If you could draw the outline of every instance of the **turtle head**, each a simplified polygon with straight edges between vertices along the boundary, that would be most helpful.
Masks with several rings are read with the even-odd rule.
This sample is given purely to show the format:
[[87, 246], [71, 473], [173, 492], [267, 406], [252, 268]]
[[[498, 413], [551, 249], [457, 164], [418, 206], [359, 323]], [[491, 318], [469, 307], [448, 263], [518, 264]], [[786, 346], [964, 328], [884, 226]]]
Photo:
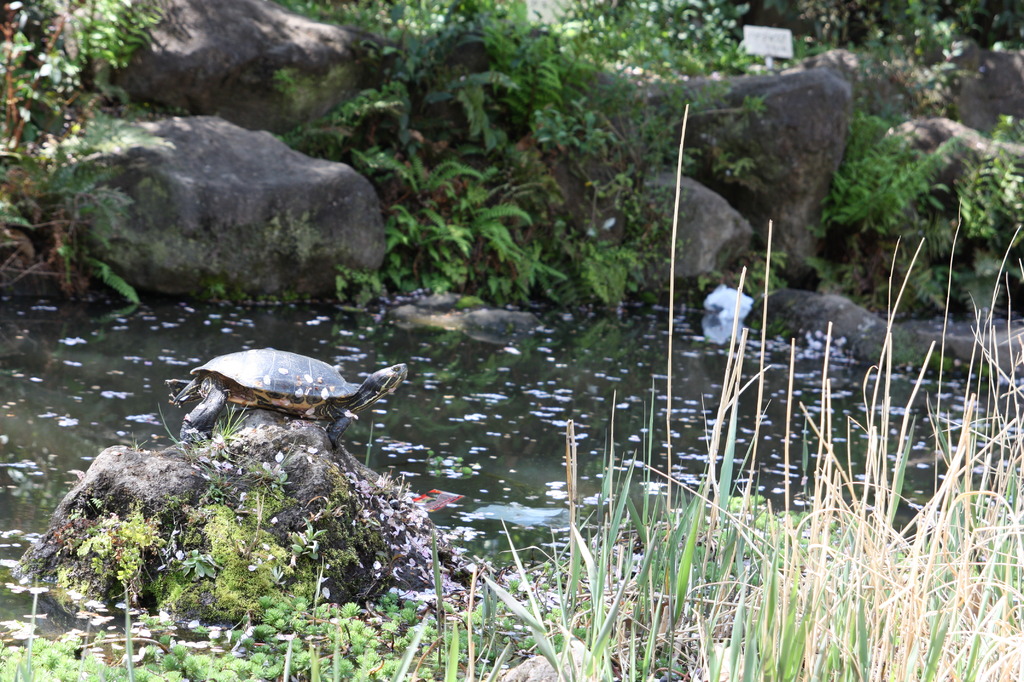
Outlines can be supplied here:
[[384, 396], [394, 391], [407, 378], [408, 370], [406, 364], [399, 364], [376, 371], [367, 378], [360, 387], [354, 399], [346, 408], [352, 412], [358, 412], [368, 407]]

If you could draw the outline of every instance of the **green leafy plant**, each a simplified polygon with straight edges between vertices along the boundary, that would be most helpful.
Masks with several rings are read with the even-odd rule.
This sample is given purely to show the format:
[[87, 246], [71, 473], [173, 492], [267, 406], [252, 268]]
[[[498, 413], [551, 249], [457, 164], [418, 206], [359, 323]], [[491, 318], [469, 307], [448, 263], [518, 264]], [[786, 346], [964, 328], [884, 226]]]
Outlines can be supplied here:
[[139, 299], [133, 288], [106, 264], [90, 255], [89, 239], [95, 237], [94, 225], [114, 220], [126, 210], [131, 202], [123, 193], [104, 184], [111, 176], [111, 172], [95, 161], [87, 158], [92, 149], [88, 138], [73, 134], [64, 140], [42, 148], [38, 155], [24, 158], [18, 165], [7, 168], [0, 184], [0, 196], [4, 197], [4, 219], [23, 230], [31, 239], [37, 253], [47, 255], [50, 266], [63, 274], [62, 285], [68, 293], [80, 293], [87, 287], [90, 276], [95, 276], [131, 302], [137, 303]]
[[143, 571], [147, 554], [155, 551], [166, 543], [160, 532], [159, 522], [145, 517], [138, 511], [134, 511], [122, 520], [115, 514], [89, 530], [87, 535], [75, 548], [76, 555], [82, 558], [89, 557], [97, 573], [112, 572], [111, 577], [124, 587], [132, 600], [139, 595], [142, 587]]
[[562, 40], [558, 33], [536, 30], [525, 17], [526, 3], [509, 3], [506, 9], [508, 15], [498, 14], [483, 24], [483, 40], [492, 68], [507, 76], [507, 82], [497, 89], [497, 99], [502, 108], [504, 125], [516, 139], [532, 130], [536, 113], [548, 110], [562, 111], [568, 102], [581, 98], [597, 74], [592, 63], [580, 59], [571, 52], [571, 42]]
[[[842, 165], [834, 175], [832, 185], [824, 203], [822, 220], [816, 234], [824, 239], [824, 254], [811, 262], [828, 285], [836, 287], [870, 305], [885, 308], [885, 283], [892, 274], [892, 255], [898, 242], [911, 240], [910, 248], [900, 253], [896, 265], [898, 276], [908, 272], [909, 257], [921, 236], [928, 238], [930, 253], [939, 254], [951, 244], [951, 236], [935, 220], [931, 212], [941, 208], [934, 192], [947, 189], [932, 181], [942, 160], [938, 155], [924, 156], [909, 147], [904, 139], [886, 134], [890, 125], [886, 120], [861, 112], [855, 112]], [[920, 303], [932, 301], [932, 288], [926, 280], [936, 274], [925, 271], [910, 297]]]
[[900, 233], [915, 217], [907, 211], [913, 211], [916, 202], [927, 201], [933, 187], [932, 179], [938, 167], [939, 160], [923, 157], [908, 147], [907, 143], [900, 138], [885, 134], [890, 126], [888, 121], [858, 111], [854, 116], [843, 164], [833, 178], [832, 187], [824, 205], [823, 224], [831, 224], [847, 230], [866, 231], [883, 237]]
[[293, 532], [289, 534], [292, 542], [291, 549], [293, 560], [308, 556], [313, 560], [319, 560], [320, 554], [320, 539], [327, 531], [314, 529], [312, 524], [307, 518], [305, 531], [299, 532]]
[[410, 98], [406, 84], [399, 80], [387, 80], [379, 89], [373, 88], [365, 89], [352, 99], [342, 104], [315, 122], [299, 127], [285, 135], [285, 140], [291, 147], [311, 156], [341, 161], [350, 160], [353, 149], [369, 149], [390, 140], [400, 139], [407, 145], [411, 139], [408, 129]]
[[425, 286], [436, 291], [480, 291], [493, 301], [524, 300], [540, 277], [558, 277], [557, 273], [541, 263], [536, 250], [521, 243], [520, 230], [531, 223], [530, 216], [513, 203], [503, 199], [498, 191], [487, 186], [497, 170], [479, 171], [463, 163], [449, 159], [430, 169], [418, 156], [406, 163], [379, 151], [373, 155], [356, 154], [359, 164], [381, 177], [393, 179], [396, 192], [404, 193], [392, 203], [387, 221], [388, 253], [387, 276], [399, 290], [406, 291]]
[[384, 287], [379, 271], [368, 271], [352, 269], [341, 265], [336, 266], [337, 273], [335, 283], [336, 294], [339, 300], [350, 300], [360, 306], [364, 305], [383, 291]]
[[197, 578], [215, 578], [220, 567], [210, 554], [202, 553], [198, 550], [192, 550], [181, 562], [184, 571], [186, 575], [191, 575]]
[[576, 99], [559, 108], [551, 107], [535, 110], [533, 116], [533, 133], [542, 150], [549, 151], [558, 151], [573, 150], [580, 153], [605, 157], [618, 140], [601, 113], [590, 108], [585, 99]]
[[[79, 0], [69, 3], [45, 0], [37, 3], [7, 3], [0, 10], [0, 36], [3, 40], [0, 56], [0, 99], [5, 123], [0, 139], [4, 154], [0, 155], [0, 218], [18, 228], [32, 246], [31, 254], [49, 270], [64, 274], [60, 284], [68, 293], [82, 293], [93, 276], [133, 303], [139, 300], [133, 288], [106, 264], [91, 256], [87, 237], [90, 227], [127, 208], [125, 195], [102, 185], [108, 173], [87, 157], [103, 143], [89, 133], [97, 98], [89, 89], [101, 82], [107, 67], [124, 67], [133, 52], [146, 42], [146, 31], [161, 17], [156, 3], [134, 0]], [[6, 261], [0, 268], [0, 284], [17, 279], [27, 267], [18, 272], [5, 272], [12, 264]], [[111, 126], [100, 124], [101, 132]]]
[[835, 46], [868, 44], [885, 36], [899, 36], [925, 49], [934, 44], [935, 34], [953, 34], [969, 38], [985, 47], [1002, 46], [1007, 49], [1024, 44], [1024, 29], [1019, 21], [1021, 10], [1020, 2], [995, 2], [980, 0], [952, 3], [939, 0], [923, 0], [894, 4], [879, 0], [852, 3], [841, 0], [799, 0], [793, 3], [782, 0], [769, 0], [765, 4], [791, 21], [799, 20], [813, 27], [813, 34], [818, 41]]
[[5, 125], [2, 141], [7, 150], [17, 150], [26, 142], [37, 142], [49, 133], [59, 133], [66, 124], [65, 114], [73, 105], [80, 106], [83, 89], [106, 67], [124, 67], [133, 52], [147, 42], [147, 31], [161, 16], [157, 4], [146, 0], [76, 0], [72, 2], [43, 1], [34, 3], [8, 2], [0, 11], [0, 36], [3, 40], [0, 103], [4, 111]]
[[596, 63], [640, 74], [652, 73], [661, 76], [676, 76], [680, 74], [703, 74], [715, 71], [739, 72], [756, 60], [742, 50], [740, 21], [750, 6], [746, 4], [717, 0], [702, 2], [685, 2], [678, 0], [624, 0], [611, 5], [600, 0], [586, 0], [582, 2], [567, 4], [562, 26], [563, 36], [574, 38], [578, 50]]
[[267, 487], [273, 491], [283, 491], [289, 477], [283, 461], [272, 464], [265, 462], [259, 467], [254, 466], [245, 474], [255, 482]]
[[957, 193], [961, 203], [961, 215], [968, 237], [994, 241], [997, 236], [1010, 233], [1024, 221], [1024, 166], [1018, 158], [1001, 149], [997, 154], [968, 165], [957, 186]]
[[[651, 202], [630, 198], [641, 190], [642, 169], [662, 162], [670, 146], [656, 117], [637, 103], [632, 86], [603, 84], [596, 100], [597, 62], [584, 56], [574, 37], [557, 27], [540, 30], [529, 19], [526, 3], [484, 1], [404, 5], [370, 16], [367, 7], [330, 8], [296, 0], [292, 6], [320, 17], [378, 27], [397, 44], [383, 48], [378, 56], [386, 85], [366, 91], [321, 119], [290, 132], [286, 141], [305, 153], [350, 163], [375, 181], [387, 216], [387, 254], [379, 275], [338, 271], [338, 297], [362, 300], [387, 288], [400, 291], [425, 289], [471, 293], [498, 304], [542, 296], [566, 303], [585, 301], [617, 302], [623, 293], [634, 289], [642, 267], [659, 256], [649, 248], [667, 227], [655, 217]], [[570, 173], [594, 202], [624, 207], [614, 243], [593, 244], [592, 216], [567, 215], [580, 209], [567, 204], [555, 173]], [[616, 127], [608, 111], [635, 113], [641, 124]]]
[[158, 3], [147, 0], [78, 0], [71, 3], [72, 13], [69, 17], [76, 46], [76, 58], [83, 66], [121, 68], [127, 65], [134, 52], [149, 43], [148, 29], [157, 23], [163, 14]]
[[[998, 277], [1005, 277], [1005, 283], [1011, 287], [1009, 293], [1011, 299], [1015, 298], [1024, 280], [1024, 274], [1017, 268], [1002, 269], [1003, 256], [1008, 254], [1010, 262], [1016, 262], [1024, 256], [1022, 227], [1024, 223], [1024, 162], [1006, 146], [999, 146], [993, 155], [973, 159], [966, 164], [955, 186], [959, 201], [963, 241], [961, 251], [970, 263], [969, 267], [959, 268], [952, 274], [956, 284], [954, 295], [967, 306], [988, 307]], [[1020, 144], [1024, 139], [1024, 124], [1009, 117], [1003, 117], [991, 136], [996, 140]]]
[[613, 247], [592, 243], [586, 243], [581, 250], [582, 260], [580, 267], [583, 281], [590, 289], [592, 295], [605, 304], [611, 305], [624, 299], [630, 290], [630, 282], [639, 265], [639, 258], [631, 250], [620, 247]]

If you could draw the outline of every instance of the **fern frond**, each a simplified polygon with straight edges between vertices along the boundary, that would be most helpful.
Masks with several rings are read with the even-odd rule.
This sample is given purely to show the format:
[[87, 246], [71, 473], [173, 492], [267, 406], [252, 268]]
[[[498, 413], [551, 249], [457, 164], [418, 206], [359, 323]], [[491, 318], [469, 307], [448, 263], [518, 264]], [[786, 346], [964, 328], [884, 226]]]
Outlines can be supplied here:
[[563, 86], [559, 71], [559, 65], [555, 59], [549, 58], [537, 66], [533, 95], [534, 101], [534, 109], [541, 109], [550, 105], [562, 108]]
[[454, 159], [450, 159], [438, 164], [432, 171], [429, 177], [430, 181], [429, 190], [436, 190], [441, 189], [444, 184], [450, 181], [458, 178], [467, 177], [477, 180], [483, 180], [483, 174], [471, 166]]
[[352, 150], [353, 159], [359, 167], [365, 170], [380, 173], [390, 172], [403, 179], [408, 167], [393, 156], [376, 147], [364, 152], [357, 149]]
[[31, 223], [23, 217], [14, 205], [4, 198], [0, 198], [0, 222], [23, 227], [32, 227]]
[[94, 275], [98, 277], [102, 283], [112, 289], [128, 301], [134, 304], [140, 303], [140, 299], [136, 289], [119, 275], [107, 264], [94, 258], [90, 257], [87, 260], [92, 269]]
[[482, 86], [475, 85], [468, 87], [462, 87], [455, 93], [456, 100], [461, 104], [469, 125], [470, 137], [484, 137], [487, 129], [491, 127], [491, 122], [485, 109], [486, 97]]
[[483, 209], [476, 214], [476, 220], [483, 222], [487, 222], [498, 221], [504, 219], [516, 219], [526, 224], [532, 224], [532, 217], [524, 210], [513, 204], [504, 203]]

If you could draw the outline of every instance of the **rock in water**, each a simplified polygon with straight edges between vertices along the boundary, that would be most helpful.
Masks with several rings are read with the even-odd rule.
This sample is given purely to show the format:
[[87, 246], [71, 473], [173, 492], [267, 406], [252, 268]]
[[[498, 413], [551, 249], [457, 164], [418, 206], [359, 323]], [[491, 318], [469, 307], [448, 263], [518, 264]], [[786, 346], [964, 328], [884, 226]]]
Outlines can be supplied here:
[[[311, 423], [294, 421], [283, 426], [271, 423], [245, 428], [226, 438], [219, 436], [194, 448], [145, 451], [119, 446], [104, 450], [56, 509], [46, 533], [25, 553], [20, 566], [25, 573], [103, 601], [122, 600], [127, 589], [131, 601], [184, 618], [213, 622], [237, 621], [259, 610], [258, 598], [294, 594], [338, 602], [373, 598], [393, 586], [405, 590], [433, 589], [431, 543], [435, 530], [425, 511], [339, 448], [333, 451], [324, 431]], [[441, 537], [437, 540], [446, 586], [454, 590], [463, 569], [455, 550]]]

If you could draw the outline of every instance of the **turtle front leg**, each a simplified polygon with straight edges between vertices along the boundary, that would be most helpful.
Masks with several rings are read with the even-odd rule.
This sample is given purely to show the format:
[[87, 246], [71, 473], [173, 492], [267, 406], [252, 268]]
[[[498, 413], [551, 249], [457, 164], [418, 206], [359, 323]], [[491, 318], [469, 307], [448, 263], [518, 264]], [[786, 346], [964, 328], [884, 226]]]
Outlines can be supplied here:
[[357, 419], [357, 416], [349, 410], [345, 410], [340, 415], [337, 420], [333, 422], [327, 430], [327, 434], [333, 447], [337, 448], [340, 437], [351, 424], [353, 420]]
[[196, 380], [191, 381], [176, 379], [165, 380], [165, 383], [171, 391], [169, 398], [172, 404], [179, 405], [197, 399], [197, 394], [199, 393], [200, 385]]
[[209, 439], [218, 418], [227, 403], [227, 390], [212, 381], [202, 387], [205, 396], [201, 403], [188, 414], [184, 418], [180, 433], [180, 437], [183, 442], [192, 443]]

